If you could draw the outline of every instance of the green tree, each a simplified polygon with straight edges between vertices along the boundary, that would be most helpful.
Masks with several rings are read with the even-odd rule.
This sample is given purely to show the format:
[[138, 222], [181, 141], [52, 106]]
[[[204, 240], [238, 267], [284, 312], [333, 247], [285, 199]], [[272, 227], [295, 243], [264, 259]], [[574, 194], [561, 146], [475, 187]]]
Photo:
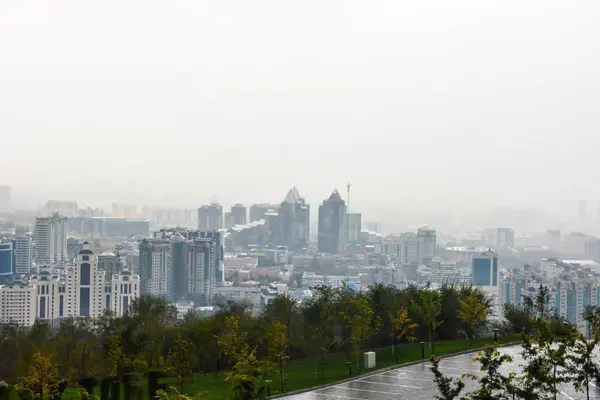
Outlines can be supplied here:
[[458, 318], [461, 322], [462, 328], [469, 340], [469, 346], [471, 346], [475, 331], [478, 326], [485, 322], [487, 314], [487, 307], [476, 296], [468, 295], [463, 299], [459, 299], [460, 308], [458, 310]]
[[406, 340], [410, 342], [416, 341], [416, 337], [413, 334], [414, 330], [419, 326], [410, 319], [408, 308], [402, 307], [397, 313], [395, 317], [390, 313], [390, 319], [392, 320], [393, 332], [394, 339], [392, 349], [392, 354], [395, 354], [396, 362], [398, 361], [398, 355], [396, 349], [396, 345], [397, 341]]
[[350, 330], [350, 336], [349, 340], [352, 347], [352, 351], [356, 358], [356, 363], [357, 367], [360, 367], [359, 360], [365, 343], [371, 336], [379, 331], [379, 320], [372, 321], [374, 313], [367, 296], [363, 295], [358, 295], [354, 301], [352, 312], [342, 312], [341, 314]]
[[241, 359], [249, 354], [249, 347], [247, 341], [247, 332], [240, 332], [239, 326], [240, 320], [239, 316], [226, 317], [226, 328], [217, 339], [219, 347], [224, 354], [229, 357], [232, 362], [232, 365], [236, 365]]
[[193, 376], [193, 369], [196, 363], [196, 358], [194, 345], [183, 338], [183, 336], [179, 333], [174, 343], [174, 348], [170, 353], [169, 358], [172, 370], [174, 371], [180, 383], [181, 392], [184, 392], [184, 382], [187, 377]]
[[582, 336], [575, 342], [573, 349], [568, 353], [566, 366], [568, 377], [568, 381], [572, 383], [577, 391], [585, 391], [587, 400], [590, 400], [589, 388], [591, 381], [596, 381], [600, 379], [600, 372], [597, 368], [594, 359], [594, 355], [598, 348], [598, 337], [596, 336], [588, 339]]
[[477, 357], [473, 360], [480, 363], [480, 370], [483, 374], [482, 375], [466, 374], [466, 376], [477, 382], [478, 388], [468, 394], [470, 400], [510, 400], [514, 398], [516, 394], [516, 386], [514, 382], [514, 374], [504, 375], [499, 371], [504, 363], [510, 363], [514, 360], [509, 355], [500, 353], [495, 346], [487, 346], [484, 350], [479, 352]]
[[257, 359], [255, 350], [253, 350], [243, 355], [228, 373], [225, 380], [231, 385], [233, 395], [232, 400], [253, 400], [263, 398], [265, 389], [265, 383], [262, 378], [267, 370], [265, 363], [261, 362]]
[[444, 376], [442, 372], [439, 369], [439, 365], [440, 359], [435, 357], [431, 357], [430, 361], [432, 365], [430, 368], [434, 375], [434, 381], [439, 392], [434, 396], [438, 400], [454, 400], [458, 398], [465, 387], [465, 383], [460, 379]]
[[437, 319], [441, 313], [441, 303], [439, 293], [430, 289], [425, 289], [420, 292], [418, 299], [411, 299], [414, 312], [422, 318], [423, 322], [427, 329], [429, 344], [433, 354], [435, 354], [435, 347], [434, 340], [437, 328], [444, 322]]
[[288, 347], [288, 341], [285, 333], [286, 331], [286, 326], [282, 323], [275, 320], [268, 335], [269, 341], [269, 354], [273, 362], [278, 365], [281, 385], [281, 392], [284, 393], [284, 366], [289, 358], [287, 353]]

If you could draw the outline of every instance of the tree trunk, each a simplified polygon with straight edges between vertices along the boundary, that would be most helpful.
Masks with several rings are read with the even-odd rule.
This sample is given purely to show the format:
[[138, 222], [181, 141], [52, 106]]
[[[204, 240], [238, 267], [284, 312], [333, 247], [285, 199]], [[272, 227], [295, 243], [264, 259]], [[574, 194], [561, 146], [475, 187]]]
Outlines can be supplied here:
[[283, 365], [280, 357], [280, 373], [281, 389], [282, 394], [284, 391], [284, 374]]

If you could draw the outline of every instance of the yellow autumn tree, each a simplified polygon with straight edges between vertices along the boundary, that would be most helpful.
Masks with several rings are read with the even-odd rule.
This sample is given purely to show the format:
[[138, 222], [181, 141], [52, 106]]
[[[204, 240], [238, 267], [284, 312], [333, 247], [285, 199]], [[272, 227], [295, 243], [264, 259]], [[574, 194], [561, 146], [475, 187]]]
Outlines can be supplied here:
[[26, 376], [19, 379], [18, 388], [17, 390], [30, 390], [35, 398], [43, 399], [54, 390], [53, 387], [53, 382], [55, 381], [56, 369], [50, 357], [45, 355], [38, 351], [33, 354]]
[[469, 340], [469, 346], [471, 346], [475, 331], [475, 330], [480, 324], [486, 320], [487, 312], [487, 306], [481, 302], [481, 300], [475, 296], [471, 295], [467, 295], [464, 299], [459, 299], [459, 307], [457, 314], [462, 328]]
[[286, 334], [286, 325], [279, 321], [275, 320], [268, 335], [269, 341], [269, 354], [273, 362], [277, 364], [279, 368], [281, 387], [281, 391], [284, 392], [284, 365], [289, 358], [288, 351], [288, 347], [289, 343]]
[[390, 314], [390, 318], [392, 322], [393, 332], [393, 339], [392, 354], [395, 354], [396, 360], [398, 362], [398, 354], [396, 350], [396, 345], [398, 341], [406, 340], [410, 342], [416, 341], [416, 337], [413, 336], [413, 332], [419, 325], [413, 322], [409, 316], [409, 312], [408, 308], [404, 307], [397, 311], [396, 317]]

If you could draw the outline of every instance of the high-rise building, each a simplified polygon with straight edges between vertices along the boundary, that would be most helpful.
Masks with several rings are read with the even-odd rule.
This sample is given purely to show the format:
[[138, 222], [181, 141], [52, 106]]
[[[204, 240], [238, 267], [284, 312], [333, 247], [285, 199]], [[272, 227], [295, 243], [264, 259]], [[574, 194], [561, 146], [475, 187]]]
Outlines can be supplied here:
[[497, 287], [498, 285], [499, 272], [498, 263], [498, 257], [496, 253], [490, 251], [482, 253], [473, 257], [472, 264], [472, 270], [473, 284], [474, 286], [489, 287]]
[[105, 271], [105, 278], [107, 282], [111, 282], [113, 275], [122, 273], [123, 268], [123, 264], [119, 256], [111, 252], [104, 252], [98, 256], [98, 269]]
[[14, 281], [0, 287], [0, 323], [8, 324], [9, 323], [15, 323], [21, 326], [31, 326], [35, 323], [36, 311], [35, 294], [36, 286], [20, 281]]
[[32, 277], [29, 284], [33, 284], [36, 288], [36, 318], [39, 319], [49, 321], [51, 324], [62, 316], [61, 311], [64, 311], [64, 298], [62, 304], [61, 303], [60, 289], [64, 286], [64, 282], [61, 282], [59, 277], [54, 275], [48, 270], [44, 269], [36, 276]]
[[46, 218], [36, 218], [34, 235], [35, 249], [35, 261], [37, 265], [46, 265], [61, 264], [67, 261], [67, 219], [59, 214], [54, 214], [50, 217]]
[[280, 206], [278, 214], [281, 228], [280, 237], [276, 239], [277, 245], [286, 245], [290, 251], [305, 248], [309, 242], [310, 228], [310, 209], [309, 205], [305, 203], [305, 199], [301, 197], [295, 186], [287, 192], [288, 193]]
[[190, 298], [204, 305], [211, 305], [215, 296], [217, 283], [223, 282], [223, 250], [221, 233], [217, 232], [201, 232], [199, 237], [197, 237], [187, 243], [188, 287], [188, 294]]
[[245, 225], [247, 222], [247, 207], [242, 204], [237, 203], [231, 207], [231, 225]]
[[231, 212], [225, 212], [224, 215], [224, 228], [226, 229], [230, 229], [233, 225], [232, 220], [232, 216]]
[[98, 269], [98, 257], [91, 251], [89, 242], [83, 242], [83, 248], [76, 258], [74, 266], [68, 266], [66, 269], [66, 288], [68, 303], [67, 315], [75, 317], [90, 317], [97, 318], [105, 308], [106, 303], [104, 294], [105, 292], [105, 275], [104, 271]]
[[499, 262], [498, 255], [490, 250], [477, 255], [473, 256], [472, 263], [472, 275], [473, 285], [479, 287], [491, 296], [493, 297], [495, 312], [500, 316], [502, 312], [501, 305], [499, 283]]
[[250, 222], [252, 222], [266, 219], [265, 217], [268, 212], [274, 212], [278, 210], [279, 206], [270, 204], [254, 204], [250, 206], [249, 215], [250, 213]]
[[147, 294], [155, 296], [168, 297], [172, 292], [173, 276], [173, 272], [171, 256], [171, 245], [169, 240], [165, 239], [151, 238], [147, 238], [142, 241], [139, 246], [139, 271], [141, 288], [140, 292], [142, 295]]
[[514, 248], [515, 244], [515, 238], [514, 231], [509, 228], [498, 228], [496, 234], [496, 245], [500, 248]]
[[401, 239], [400, 260], [401, 264], [408, 265], [412, 265], [419, 264], [420, 260], [420, 240], [417, 234], [410, 232], [406, 232], [401, 234]]
[[140, 296], [140, 280], [139, 276], [126, 269], [119, 273], [113, 275], [111, 279], [110, 289], [111, 293], [110, 300], [110, 309], [115, 312], [117, 316], [122, 317], [128, 313], [134, 300]]
[[348, 213], [348, 237], [347, 239], [348, 243], [356, 244], [360, 244], [361, 240], [362, 220], [362, 215], [359, 213]]
[[0, 238], [0, 284], [4, 284], [12, 280], [13, 274], [13, 246], [12, 242], [7, 241], [3, 242]]
[[187, 250], [188, 252], [187, 243], [187, 239], [179, 232], [177, 232], [170, 237], [171, 254], [171, 258], [173, 273], [173, 283], [172, 287], [174, 300], [179, 300], [187, 298], [188, 289], [187, 285], [188, 279]]
[[33, 251], [32, 240], [30, 236], [19, 236], [12, 239], [13, 249], [13, 273], [18, 276], [25, 275], [29, 274], [33, 259]]
[[325, 253], [338, 253], [344, 250], [346, 243], [347, 232], [346, 217], [347, 219], [346, 203], [341, 197], [336, 188], [327, 200], [325, 200], [319, 208], [318, 219], [318, 252]]
[[216, 203], [211, 203], [213, 204], [203, 206], [198, 209], [198, 231], [217, 231], [223, 228], [223, 208], [220, 204]]
[[433, 229], [427, 227], [423, 227], [418, 229], [417, 235], [419, 240], [419, 264], [430, 264], [436, 255], [436, 231]]
[[0, 211], [12, 210], [11, 199], [11, 187], [9, 186], [4, 185], [0, 185]]

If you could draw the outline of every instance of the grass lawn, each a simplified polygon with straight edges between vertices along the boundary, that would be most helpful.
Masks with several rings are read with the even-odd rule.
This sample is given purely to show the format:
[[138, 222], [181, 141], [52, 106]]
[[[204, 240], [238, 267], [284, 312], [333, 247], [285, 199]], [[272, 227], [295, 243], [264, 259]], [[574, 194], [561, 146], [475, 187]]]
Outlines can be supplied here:
[[[343, 379], [348, 377], [348, 369], [346, 363], [349, 359], [347, 353], [335, 353], [327, 356], [324, 371], [324, 378], [321, 380], [320, 371], [316, 377], [316, 367], [319, 360], [308, 358], [289, 361], [285, 366], [285, 392], [308, 388]], [[184, 392], [191, 395], [200, 392], [204, 393], [203, 400], [223, 400], [228, 398], [230, 394], [229, 384], [224, 381], [225, 373], [221, 372], [217, 378], [214, 374], [196, 374], [193, 380], [186, 381], [184, 385]], [[387, 367], [421, 359], [421, 348], [419, 343], [397, 345], [398, 363], [392, 353], [391, 347], [376, 349], [376, 369]], [[443, 355], [468, 350], [470, 345], [467, 340], [440, 342], [435, 343], [436, 355]], [[281, 385], [278, 371], [269, 372], [267, 379], [272, 380], [271, 387], [271, 394], [273, 395], [281, 393]], [[68, 388], [62, 399], [78, 399], [80, 388]], [[473, 341], [472, 348], [482, 347], [493, 342], [493, 339], [482, 339]], [[504, 343], [521, 341], [519, 337], [500, 337], [499, 342]], [[165, 378], [160, 381], [179, 388], [179, 382], [174, 378]], [[353, 375], [374, 370], [357, 371], [354, 364], [352, 368]], [[425, 358], [430, 357], [430, 352], [426, 345]], [[147, 390], [147, 384], [145, 380], [142, 385], [145, 394]], [[96, 387], [96, 394], [99, 394], [99, 387]]]

